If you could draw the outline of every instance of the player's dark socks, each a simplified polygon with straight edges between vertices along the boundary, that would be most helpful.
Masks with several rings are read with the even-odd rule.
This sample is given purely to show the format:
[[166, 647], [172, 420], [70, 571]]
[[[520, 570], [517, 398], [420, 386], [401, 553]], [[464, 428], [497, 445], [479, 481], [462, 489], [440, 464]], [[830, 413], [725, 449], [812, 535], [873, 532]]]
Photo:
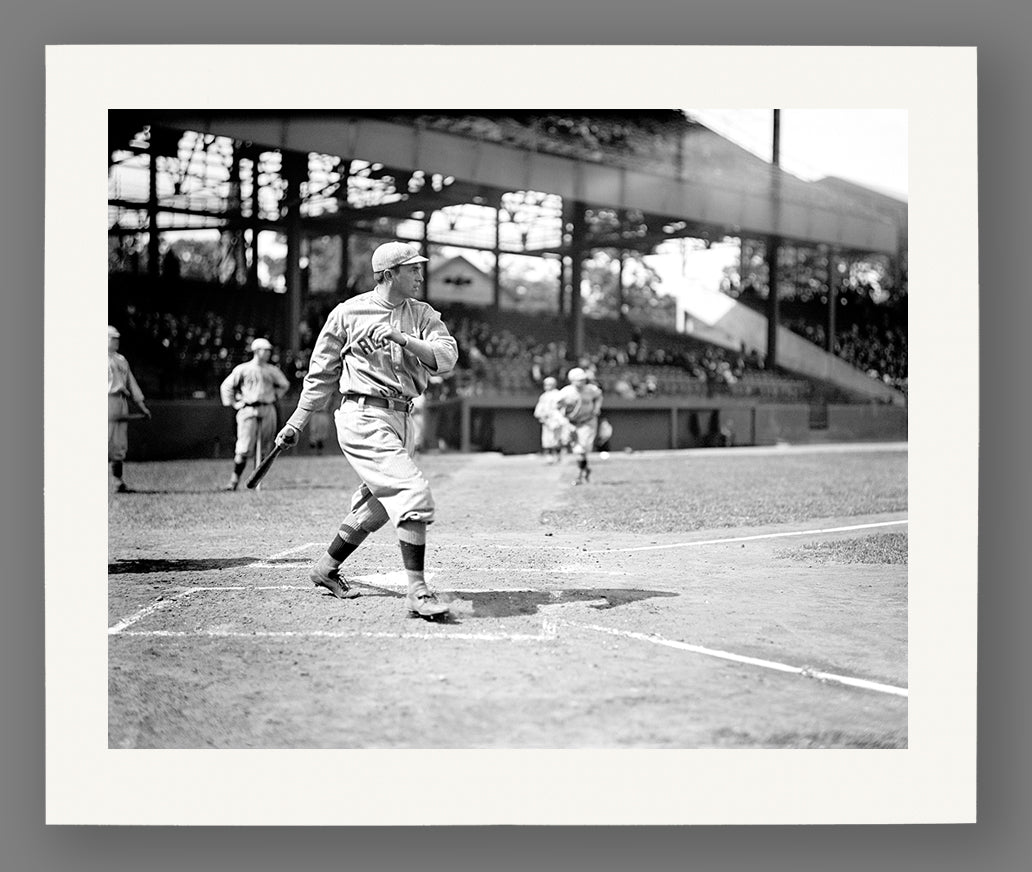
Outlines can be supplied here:
[[110, 464], [113, 477], [118, 480], [121, 481], [123, 477], [123, 461], [115, 461]]
[[365, 531], [352, 529], [343, 525], [327, 549], [327, 554], [339, 564], [345, 560], [358, 548], [368, 535]]
[[422, 573], [424, 569], [425, 553], [425, 544], [415, 544], [407, 542], [403, 540], [399, 540], [404, 568], [410, 572], [417, 572]]
[[247, 461], [245, 460], [234, 463], [234, 467], [233, 474], [234, 478], [239, 479], [243, 472], [246, 466]]

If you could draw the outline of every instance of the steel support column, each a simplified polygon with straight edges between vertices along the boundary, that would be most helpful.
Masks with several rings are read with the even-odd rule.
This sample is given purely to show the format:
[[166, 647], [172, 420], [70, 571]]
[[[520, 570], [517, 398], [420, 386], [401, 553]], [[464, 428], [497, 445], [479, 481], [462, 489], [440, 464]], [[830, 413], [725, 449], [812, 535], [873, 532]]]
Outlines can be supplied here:
[[494, 249], [494, 267], [492, 272], [493, 286], [493, 306], [495, 313], [501, 310], [501, 271], [500, 266], [501, 244], [501, 205], [496, 207], [496, 215]]
[[[766, 256], [768, 271], [767, 338], [766, 368], [771, 371], [776, 367], [778, 358], [777, 351], [777, 332], [779, 321], [779, 260], [781, 241], [780, 235], [776, 234], [767, 235], [766, 244]], [[771, 207], [774, 227], [779, 229], [781, 213], [780, 138], [780, 109], [773, 109], [773, 120], [772, 161], [773, 169], [771, 176]]]
[[570, 258], [569, 289], [570, 300], [568, 352], [575, 361], [584, 353], [584, 332], [581, 289], [584, 248], [586, 230], [584, 217], [585, 209], [584, 203], [575, 200], [569, 213], [570, 237], [568, 250]]
[[307, 179], [307, 166], [302, 160], [288, 159], [288, 155], [284, 155], [283, 171], [287, 184], [286, 226], [287, 246], [285, 273], [288, 301], [288, 321], [287, 342], [290, 356], [296, 360], [300, 350], [300, 335], [299, 331], [303, 302], [303, 292], [300, 259], [302, 255], [302, 220], [301, 211], [302, 195], [301, 186]]
[[158, 227], [157, 163], [157, 143], [148, 156], [148, 180], [149, 184], [148, 199], [148, 252], [147, 273], [150, 278], [154, 279], [158, 278], [160, 270], [160, 237]]
[[769, 236], [766, 241], [766, 251], [765, 255], [768, 271], [767, 332], [766, 369], [771, 370], [777, 365], [777, 331], [779, 320], [779, 295], [778, 291], [779, 271], [780, 238], [776, 236]]
[[428, 211], [424, 213], [423, 226], [423, 250], [422, 254], [427, 258], [427, 262], [423, 266], [423, 274], [424, 280], [423, 284], [424, 298], [425, 302], [431, 302], [432, 298], [431, 291], [430, 251], [431, 245], [429, 237], [429, 229], [433, 211]]
[[834, 353], [835, 346], [838, 284], [837, 258], [834, 251], [829, 249], [827, 257], [827, 271], [828, 275], [827, 292], [828, 303], [827, 316], [825, 350], [830, 353]]
[[259, 165], [260, 153], [256, 148], [248, 152], [252, 162], [252, 182], [250, 228], [251, 232], [250, 245], [250, 262], [247, 272], [247, 287], [252, 290], [258, 289], [259, 283], [258, 265], [259, 261], [259, 229], [260, 211], [259, 188]]

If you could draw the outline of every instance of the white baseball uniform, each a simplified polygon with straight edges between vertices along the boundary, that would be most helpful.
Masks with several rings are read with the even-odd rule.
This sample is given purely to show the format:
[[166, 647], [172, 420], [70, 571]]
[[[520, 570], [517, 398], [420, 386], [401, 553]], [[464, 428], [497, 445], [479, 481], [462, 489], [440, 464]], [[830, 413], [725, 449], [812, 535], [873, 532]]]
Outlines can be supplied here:
[[534, 417], [542, 424], [541, 435], [541, 448], [547, 451], [562, 446], [568, 438], [570, 424], [558, 408], [557, 404], [560, 392], [557, 387], [542, 391], [534, 410]]
[[[435, 508], [428, 482], [414, 462], [415, 430], [410, 415], [411, 401], [425, 391], [431, 375], [445, 374], [454, 368], [458, 354], [457, 345], [435, 308], [424, 302], [408, 298], [393, 306], [374, 290], [345, 301], [332, 310], [316, 341], [297, 407], [287, 423], [299, 431], [304, 429], [314, 412], [323, 406], [337, 387], [344, 397], [334, 417], [340, 448], [362, 481], [352, 500], [352, 512], [359, 515], [363, 528], [370, 531], [390, 519], [395, 526], [404, 521], [432, 522]], [[429, 368], [400, 344], [386, 340], [378, 344], [371, 341], [367, 332], [379, 323], [431, 344], [437, 368]]]
[[219, 387], [223, 405], [236, 408], [237, 437], [234, 452], [236, 456], [246, 458], [254, 456], [259, 439], [263, 458], [271, 450], [276, 434], [276, 419], [275, 402], [289, 390], [289, 382], [281, 370], [271, 363], [263, 363], [256, 358], [252, 359], [235, 367]]
[[123, 461], [127, 455], [128, 441], [128, 424], [125, 418], [129, 411], [128, 398], [139, 405], [144, 403], [144, 395], [132, 373], [125, 357], [116, 351], [108, 351], [108, 461]]
[[556, 405], [574, 427], [573, 442], [573, 452], [586, 455], [592, 450], [597, 434], [598, 420], [602, 406], [602, 390], [596, 385], [589, 382], [579, 386], [570, 383], [560, 390]]

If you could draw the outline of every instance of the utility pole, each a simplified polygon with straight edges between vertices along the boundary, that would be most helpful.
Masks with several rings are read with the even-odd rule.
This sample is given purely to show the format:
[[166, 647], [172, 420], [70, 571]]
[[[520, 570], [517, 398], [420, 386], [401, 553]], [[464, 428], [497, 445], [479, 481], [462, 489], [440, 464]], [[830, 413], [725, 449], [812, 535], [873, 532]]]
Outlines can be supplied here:
[[[781, 240], [776, 232], [768, 236], [766, 242], [766, 257], [768, 272], [767, 329], [767, 349], [765, 366], [769, 370], [773, 370], [777, 361], [777, 332], [779, 317], [778, 282], [778, 268], [779, 252]], [[772, 171], [771, 176], [771, 197], [773, 224], [776, 230], [780, 222], [781, 200], [780, 169], [780, 109], [773, 109]]]

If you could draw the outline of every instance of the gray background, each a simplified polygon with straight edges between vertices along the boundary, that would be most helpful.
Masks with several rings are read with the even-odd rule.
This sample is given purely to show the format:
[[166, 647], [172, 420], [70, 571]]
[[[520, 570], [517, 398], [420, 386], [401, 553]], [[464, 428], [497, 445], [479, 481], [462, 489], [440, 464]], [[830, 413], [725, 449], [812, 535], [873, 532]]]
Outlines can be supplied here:
[[[1030, 232], [1029, 150], [1032, 12], [1016, 0], [945, 0], [845, 2], [824, 0], [725, 0], [715, 9], [689, 9], [683, 1], [515, 0], [495, 10], [481, 0], [402, 2], [380, 0], [360, 10], [338, 0], [300, 0], [278, 5], [190, 0], [160, 6], [116, 0], [37, 0], [25, 8], [5, 8], [0, 33], [0, 128], [2, 305], [0, 363], [5, 414], [0, 462], [2, 585], [0, 629], [0, 865], [10, 870], [246, 870], [349, 868], [483, 869], [676, 867], [715, 870], [1026, 869], [1032, 851], [1029, 749], [1029, 586], [1019, 540], [1028, 541], [1029, 473], [1019, 454], [1029, 434], [1028, 389], [1022, 377], [1030, 298], [1025, 262]], [[491, 43], [511, 43], [973, 45], [979, 48], [981, 315], [982, 438], [979, 581], [979, 821], [976, 825], [899, 827], [483, 828], [410, 829], [44, 827], [44, 707], [42, 425], [44, 50], [45, 44], [138, 43]], [[54, 586], [75, 597], [75, 554], [68, 554]], [[48, 349], [74, 362], [76, 350]], [[974, 415], [973, 409], [947, 409], [944, 415]], [[944, 239], [944, 255], [957, 241]]]

